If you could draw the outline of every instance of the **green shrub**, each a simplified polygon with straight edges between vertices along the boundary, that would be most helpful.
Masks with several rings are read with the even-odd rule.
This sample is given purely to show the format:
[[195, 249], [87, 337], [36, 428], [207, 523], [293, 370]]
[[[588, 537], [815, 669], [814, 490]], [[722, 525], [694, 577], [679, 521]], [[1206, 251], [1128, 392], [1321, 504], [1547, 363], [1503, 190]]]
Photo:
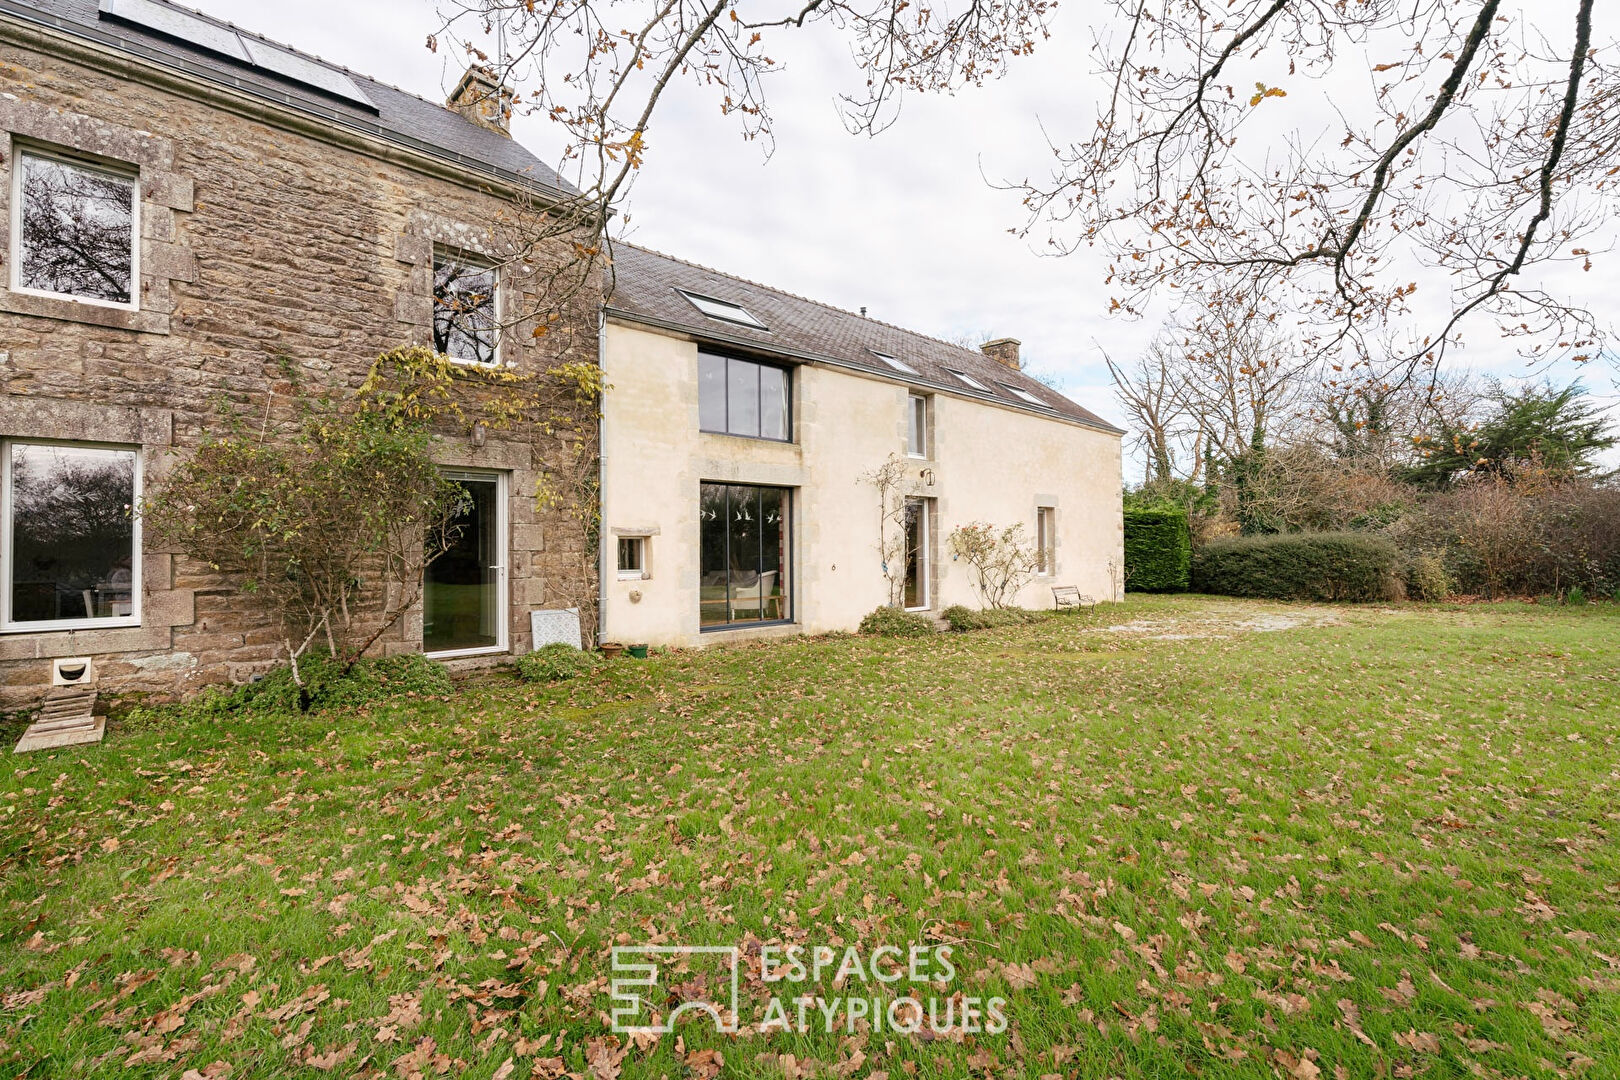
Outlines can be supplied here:
[[1340, 602], [1399, 600], [1403, 594], [1400, 553], [1393, 543], [1384, 537], [1355, 533], [1317, 533], [1235, 537], [1216, 541], [1200, 549], [1193, 561], [1193, 585], [1198, 592], [1245, 597]]
[[[445, 666], [419, 654], [357, 659], [346, 674], [341, 664], [325, 653], [306, 654], [298, 666], [304, 681], [310, 710], [360, 707], [402, 697], [434, 697], [454, 694], [454, 685]], [[171, 715], [195, 721], [233, 717], [271, 718], [295, 715], [301, 713], [300, 692], [287, 665], [274, 668], [257, 681], [233, 687], [211, 687], [182, 705], [151, 710], [155, 715]]]
[[883, 606], [876, 609], [863, 618], [859, 627], [861, 633], [879, 636], [896, 637], [918, 637], [932, 635], [936, 631], [933, 622], [927, 616], [890, 606]]
[[1566, 594], [1566, 603], [1572, 606], [1579, 606], [1583, 607], [1587, 604], [1587, 600], [1585, 592], [1580, 586], [1576, 585], [1571, 587]]
[[597, 658], [592, 654], [562, 643], [552, 643], [519, 658], [516, 662], [517, 671], [523, 680], [531, 682], [555, 682], [574, 678], [593, 669], [597, 663]]
[[961, 605], [954, 605], [945, 609], [941, 614], [951, 630], [961, 632], [1032, 623], [1041, 617], [1038, 613], [1019, 608], [983, 609], [974, 609]]
[[1452, 595], [1453, 583], [1443, 555], [1437, 552], [1429, 551], [1419, 553], [1410, 560], [1407, 569], [1407, 590], [1410, 597], [1425, 601], [1443, 601]]
[[1190, 587], [1191, 541], [1187, 513], [1179, 507], [1161, 506], [1153, 508], [1127, 510], [1124, 514], [1124, 548], [1126, 589], [1144, 592], [1184, 592]]

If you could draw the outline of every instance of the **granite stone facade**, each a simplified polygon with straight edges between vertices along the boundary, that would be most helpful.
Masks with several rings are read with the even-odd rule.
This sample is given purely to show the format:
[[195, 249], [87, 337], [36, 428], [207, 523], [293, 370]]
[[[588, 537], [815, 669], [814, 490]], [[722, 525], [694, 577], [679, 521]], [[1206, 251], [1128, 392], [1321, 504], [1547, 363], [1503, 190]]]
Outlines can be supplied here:
[[[480, 253], [513, 193], [477, 171], [458, 173], [455, 162], [320, 122], [315, 116], [151, 66], [24, 24], [0, 23], [0, 234], [0, 438], [69, 441], [138, 448], [148, 491], [177, 458], [222, 423], [220, 405], [281, 420], [291, 415], [290, 369], [309, 391], [341, 394], [358, 385], [379, 352], [430, 339], [433, 246]], [[207, 684], [245, 679], [275, 663], [281, 650], [275, 629], [229, 579], [150, 547], [142, 551], [140, 625], [79, 631], [0, 632], [0, 709], [33, 704], [51, 679], [51, 657], [96, 656], [103, 690], [183, 694]], [[134, 310], [16, 292], [10, 238], [12, 171], [18, 146], [64, 151], [122, 165], [139, 174], [139, 298]], [[520, 430], [490, 432], [478, 447], [464, 434], [446, 435], [444, 464], [502, 471], [509, 476], [508, 642], [512, 653], [527, 651], [529, 610], [576, 604], [593, 589], [594, 544], [568, 519], [537, 510], [532, 494], [550, 446]], [[575, 313], [542, 339], [515, 325], [502, 342], [502, 357], [522, 370], [542, 370], [564, 359], [595, 360], [600, 296], [579, 296]], [[403, 620], [379, 647], [391, 653], [421, 648], [420, 613]], [[507, 313], [522, 312], [522, 286], [502, 280]]]

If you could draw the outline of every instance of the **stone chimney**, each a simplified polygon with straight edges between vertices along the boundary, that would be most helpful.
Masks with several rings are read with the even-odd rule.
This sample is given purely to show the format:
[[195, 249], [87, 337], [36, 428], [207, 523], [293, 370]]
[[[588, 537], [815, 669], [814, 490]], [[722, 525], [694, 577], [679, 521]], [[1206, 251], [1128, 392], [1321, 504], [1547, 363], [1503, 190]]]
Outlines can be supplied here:
[[491, 70], [482, 66], [474, 65], [469, 67], [446, 102], [448, 107], [476, 125], [510, 138], [509, 123], [514, 95], [510, 89], [500, 86]]
[[1014, 370], [1021, 370], [1020, 351], [1020, 341], [1009, 337], [1004, 337], [985, 342], [980, 348], [987, 357]]

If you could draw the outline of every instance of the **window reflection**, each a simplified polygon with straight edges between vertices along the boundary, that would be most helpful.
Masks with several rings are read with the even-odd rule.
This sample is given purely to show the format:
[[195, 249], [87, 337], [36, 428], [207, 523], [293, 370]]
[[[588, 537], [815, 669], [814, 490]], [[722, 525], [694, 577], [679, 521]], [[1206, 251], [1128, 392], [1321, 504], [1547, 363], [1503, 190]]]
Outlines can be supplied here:
[[129, 617], [134, 615], [136, 558], [132, 509], [136, 495], [135, 451], [13, 442], [9, 449], [8, 512], [11, 530], [9, 579], [12, 622], [54, 622]]

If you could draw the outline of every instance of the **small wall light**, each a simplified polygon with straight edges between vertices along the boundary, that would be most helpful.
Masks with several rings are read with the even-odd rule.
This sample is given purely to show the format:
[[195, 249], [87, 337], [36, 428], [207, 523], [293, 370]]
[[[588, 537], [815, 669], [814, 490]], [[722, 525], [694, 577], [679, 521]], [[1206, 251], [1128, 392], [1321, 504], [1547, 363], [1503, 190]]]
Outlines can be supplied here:
[[483, 421], [479, 421], [474, 424], [471, 434], [471, 443], [473, 447], [481, 449], [485, 446], [487, 439], [487, 426]]

